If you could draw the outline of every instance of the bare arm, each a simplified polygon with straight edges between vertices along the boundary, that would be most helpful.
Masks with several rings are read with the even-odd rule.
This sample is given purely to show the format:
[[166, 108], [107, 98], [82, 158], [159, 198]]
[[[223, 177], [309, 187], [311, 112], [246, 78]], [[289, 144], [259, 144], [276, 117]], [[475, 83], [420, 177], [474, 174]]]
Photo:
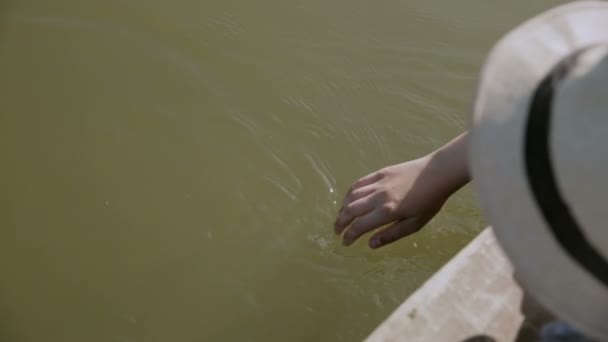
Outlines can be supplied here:
[[468, 132], [465, 132], [442, 147], [421, 158], [381, 169], [360, 179], [352, 185], [345, 197], [342, 208], [339, 213], [334, 226], [337, 234], [343, 234], [344, 245], [350, 245], [364, 234], [386, 225], [389, 225], [372, 236], [369, 244], [371, 248], [381, 247], [418, 231], [436, 215], [449, 197], [470, 181], [467, 156]]

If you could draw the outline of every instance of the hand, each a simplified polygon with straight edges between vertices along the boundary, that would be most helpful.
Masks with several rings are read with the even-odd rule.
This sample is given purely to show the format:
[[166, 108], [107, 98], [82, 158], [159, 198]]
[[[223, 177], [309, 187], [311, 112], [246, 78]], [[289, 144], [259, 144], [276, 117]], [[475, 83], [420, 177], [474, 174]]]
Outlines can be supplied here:
[[343, 234], [343, 245], [350, 245], [364, 234], [389, 224], [389, 226], [373, 235], [369, 244], [371, 248], [378, 248], [400, 239], [418, 231], [436, 215], [450, 196], [467, 182], [469, 178], [466, 164], [466, 150], [463, 135], [454, 140], [438, 151], [419, 159], [387, 167], [362, 178], [353, 184], [346, 195], [334, 226], [336, 234]]

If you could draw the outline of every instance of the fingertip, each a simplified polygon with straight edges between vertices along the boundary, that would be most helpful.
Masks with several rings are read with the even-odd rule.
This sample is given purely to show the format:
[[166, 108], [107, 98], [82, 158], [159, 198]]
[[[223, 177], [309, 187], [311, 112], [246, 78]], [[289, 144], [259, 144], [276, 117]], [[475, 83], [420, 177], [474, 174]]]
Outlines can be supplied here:
[[371, 238], [369, 242], [369, 247], [372, 249], [376, 249], [382, 247], [382, 241], [378, 238]]
[[349, 246], [353, 244], [357, 239], [358, 238], [354, 236], [351, 230], [348, 230], [345, 234], [344, 232], [343, 241], [343, 245], [345, 246]]
[[[421, 227], [418, 220], [414, 219], [403, 219], [405, 220], [398, 221], [372, 236], [370, 240], [370, 247], [374, 249], [385, 246], [389, 245], [418, 231]], [[376, 244], [372, 244], [372, 241], [377, 241]]]
[[339, 219], [337, 219], [334, 224], [334, 233], [337, 235], [341, 235], [344, 230], [344, 226], [341, 223]]

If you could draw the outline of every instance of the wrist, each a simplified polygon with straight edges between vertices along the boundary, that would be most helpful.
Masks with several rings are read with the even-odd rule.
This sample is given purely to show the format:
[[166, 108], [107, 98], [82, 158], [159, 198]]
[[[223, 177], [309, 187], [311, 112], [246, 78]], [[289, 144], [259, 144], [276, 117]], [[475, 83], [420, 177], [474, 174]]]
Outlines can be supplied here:
[[430, 172], [434, 174], [438, 186], [449, 195], [457, 191], [471, 181], [469, 171], [467, 150], [468, 134], [464, 133], [447, 144], [426, 156], [427, 160], [427, 166]]

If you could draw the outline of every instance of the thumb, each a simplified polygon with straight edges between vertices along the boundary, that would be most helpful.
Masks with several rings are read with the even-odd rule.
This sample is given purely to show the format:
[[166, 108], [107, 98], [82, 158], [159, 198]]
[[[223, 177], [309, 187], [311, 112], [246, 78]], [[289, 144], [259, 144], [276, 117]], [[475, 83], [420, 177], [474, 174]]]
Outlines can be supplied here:
[[373, 235], [370, 239], [369, 245], [373, 250], [387, 245], [400, 239], [417, 232], [424, 226], [425, 222], [416, 217], [417, 218], [407, 218], [396, 222], [379, 232]]

